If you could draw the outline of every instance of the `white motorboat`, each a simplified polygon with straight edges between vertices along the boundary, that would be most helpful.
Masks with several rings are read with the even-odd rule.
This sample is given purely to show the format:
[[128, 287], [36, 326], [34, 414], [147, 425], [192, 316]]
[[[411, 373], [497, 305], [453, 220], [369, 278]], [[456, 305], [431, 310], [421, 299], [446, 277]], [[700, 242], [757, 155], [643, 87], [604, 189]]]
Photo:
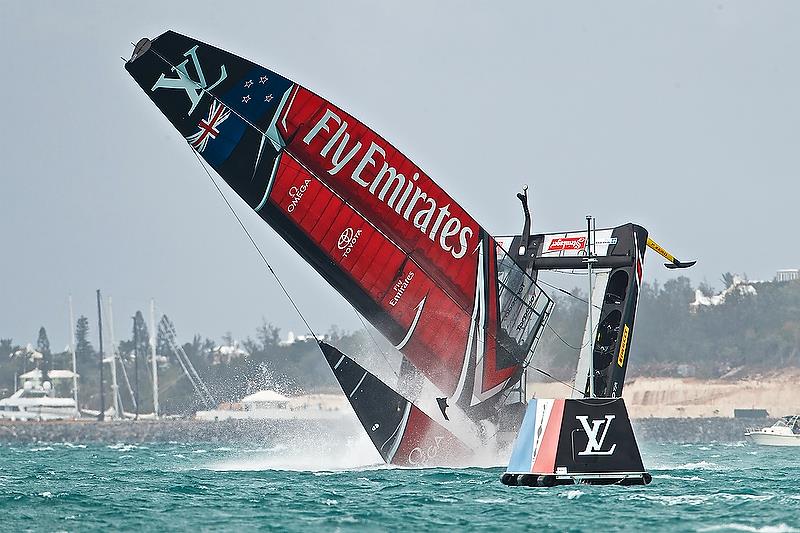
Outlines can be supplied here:
[[[43, 381], [40, 369], [35, 369], [19, 377], [25, 379], [22, 387], [9, 397], [0, 399], [0, 420], [49, 420], [70, 419], [78, 417], [78, 410], [74, 398], [64, 397], [57, 397], [50, 381]], [[73, 372], [66, 370], [54, 370], [49, 373], [50, 379], [73, 379]]]
[[744, 435], [754, 443], [759, 445], [776, 446], [800, 446], [800, 415], [782, 417], [772, 426], [760, 429], [748, 429]]

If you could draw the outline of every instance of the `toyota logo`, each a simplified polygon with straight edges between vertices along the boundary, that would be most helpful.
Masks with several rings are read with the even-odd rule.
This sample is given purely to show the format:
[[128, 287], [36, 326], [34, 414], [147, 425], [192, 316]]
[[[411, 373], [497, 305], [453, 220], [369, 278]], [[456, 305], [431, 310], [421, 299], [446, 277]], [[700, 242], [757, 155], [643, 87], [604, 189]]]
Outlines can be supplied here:
[[354, 234], [354, 230], [352, 228], [348, 227], [340, 234], [337, 245], [338, 249], [343, 250], [348, 247], [351, 243], [353, 239]]

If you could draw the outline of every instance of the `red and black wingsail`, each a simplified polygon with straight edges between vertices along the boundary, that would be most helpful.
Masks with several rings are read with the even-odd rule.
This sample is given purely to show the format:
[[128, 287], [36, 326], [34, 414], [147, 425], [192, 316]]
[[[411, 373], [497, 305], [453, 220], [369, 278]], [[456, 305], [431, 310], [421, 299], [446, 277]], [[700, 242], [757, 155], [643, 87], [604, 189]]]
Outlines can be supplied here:
[[425, 173], [380, 136], [330, 102], [270, 70], [200, 41], [169, 31], [152, 40], [142, 39], [125, 68], [201, 157], [308, 262], [409, 359], [445, 396], [478, 419], [492, 416], [503, 393], [519, 379], [552, 302], [505, 253], [495, 240]]

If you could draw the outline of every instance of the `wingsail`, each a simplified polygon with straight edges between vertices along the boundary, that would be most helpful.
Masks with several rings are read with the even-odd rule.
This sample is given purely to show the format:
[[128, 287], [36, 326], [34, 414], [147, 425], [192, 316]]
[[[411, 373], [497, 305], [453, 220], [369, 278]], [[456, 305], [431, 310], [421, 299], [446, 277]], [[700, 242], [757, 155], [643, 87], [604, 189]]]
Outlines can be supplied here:
[[473, 421], [498, 421], [500, 408], [520, 381], [553, 303], [523, 268], [468, 214], [424, 172], [378, 134], [320, 96], [266, 68], [199, 41], [170, 31], [153, 40], [141, 39], [125, 68], [198, 154], [270, 225], [402, 353], [451, 405], [459, 406]]

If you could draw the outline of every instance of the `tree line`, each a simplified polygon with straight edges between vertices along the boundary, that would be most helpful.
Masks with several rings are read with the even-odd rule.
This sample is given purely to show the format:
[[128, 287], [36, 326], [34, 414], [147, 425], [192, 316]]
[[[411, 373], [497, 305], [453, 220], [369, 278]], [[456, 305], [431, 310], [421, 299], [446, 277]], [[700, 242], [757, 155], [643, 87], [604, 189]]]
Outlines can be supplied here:
[[[198, 397], [183, 365], [191, 364], [210, 391], [215, 404], [236, 401], [246, 395], [265, 388], [277, 389], [286, 392], [330, 392], [338, 389], [338, 385], [320, 354], [315, 340], [311, 337], [290, 343], [281, 343], [280, 329], [265, 321], [257, 329], [254, 338], [248, 337], [240, 343], [234, 341], [230, 332], [222, 336], [222, 344], [196, 333], [189, 341], [179, 344], [174, 337], [175, 328], [168, 316], [162, 316], [157, 325], [155, 343], [160, 414], [183, 414], [210, 407]], [[104, 401], [106, 409], [113, 404], [110, 370], [112, 349], [117, 352], [116, 365], [119, 399], [126, 412], [134, 412], [134, 402], [138, 397], [139, 413], [152, 413], [154, 405], [152, 363], [149, 330], [141, 312], [137, 310], [129, 337], [121, 340], [112, 347], [110, 340], [104, 336]], [[46, 380], [53, 369], [72, 369], [72, 355], [70, 351], [52, 352], [45, 328], [41, 326], [35, 347], [17, 344], [10, 338], [0, 338], [0, 397], [8, 396], [21, 386], [20, 375], [35, 368], [41, 369]], [[100, 353], [94, 341], [98, 335], [87, 316], [80, 316], [75, 323], [75, 353], [77, 372], [79, 376], [79, 403], [82, 408], [95, 410], [100, 408]], [[349, 350], [360, 350], [365, 340], [364, 332], [341, 332], [333, 325], [324, 337]], [[72, 380], [52, 380], [57, 395], [72, 397]], [[188, 358], [188, 362], [180, 360], [179, 351]]]
[[[719, 305], [691, 305], [695, 300], [697, 291], [708, 296], [716, 291], [705, 282], [693, 287], [689, 278], [679, 277], [660, 283], [656, 281], [642, 284], [627, 374], [629, 376], [693, 376], [701, 378], [716, 378], [735, 372], [739, 375], [752, 375], [790, 367], [800, 367], [800, 281], [747, 283], [755, 292], [732, 290]], [[534, 361], [561, 379], [574, 377], [575, 364], [586, 322], [586, 293], [575, 288], [570, 296], [558, 295], [556, 308]], [[735, 278], [727, 273], [722, 276], [722, 289], [730, 288]]]
[[[720, 377], [736, 369], [751, 374], [789, 367], [800, 367], [800, 282], [765, 282], [753, 284], [757, 294], [733, 291], [719, 306], [691, 306], [697, 289], [707, 294], [713, 291], [705, 283], [694, 288], [688, 278], [678, 277], [662, 284], [657, 281], [642, 284], [627, 375]], [[179, 346], [174, 338], [174, 326], [168, 317], [162, 316], [155, 335], [161, 413], [188, 413], [207, 406], [199, 400], [176, 352], [179, 347], [208, 387], [216, 403], [231, 402], [265, 387], [286, 391], [325, 392], [338, 391], [338, 387], [313, 338], [289, 343], [280, 342], [280, 329], [264, 320], [254, 334], [237, 345], [230, 334], [224, 335], [221, 344], [199, 334]], [[586, 320], [586, 295], [576, 288], [571, 295], [556, 295], [556, 306], [533, 360], [533, 366], [562, 379], [572, 379]], [[116, 343], [119, 396], [126, 410], [132, 411], [137, 381], [140, 413], [153, 412], [150, 334], [140, 311], [136, 313], [129, 336]], [[72, 355], [68, 352], [52, 352], [45, 328], [40, 328], [34, 350], [14, 343], [10, 338], [0, 339], [0, 397], [13, 393], [15, 377], [35, 367], [46, 373], [54, 369], [72, 369]], [[87, 316], [80, 316], [75, 325], [75, 349], [79, 379], [80, 406], [97, 410], [100, 401], [99, 354], [93, 340], [97, 335]], [[325, 336], [347, 354], [373, 355], [373, 363], [378, 366], [384, 363], [372, 352], [383, 351], [387, 346], [375, 347], [375, 334], [365, 331], [341, 332], [334, 325]], [[110, 373], [106, 362], [105, 387], [106, 406], [111, 405]], [[60, 395], [71, 396], [71, 380], [56, 384]], [[110, 342], [106, 339], [105, 358], [111, 357]], [[733, 277], [724, 275], [723, 284], [730, 285]]]

